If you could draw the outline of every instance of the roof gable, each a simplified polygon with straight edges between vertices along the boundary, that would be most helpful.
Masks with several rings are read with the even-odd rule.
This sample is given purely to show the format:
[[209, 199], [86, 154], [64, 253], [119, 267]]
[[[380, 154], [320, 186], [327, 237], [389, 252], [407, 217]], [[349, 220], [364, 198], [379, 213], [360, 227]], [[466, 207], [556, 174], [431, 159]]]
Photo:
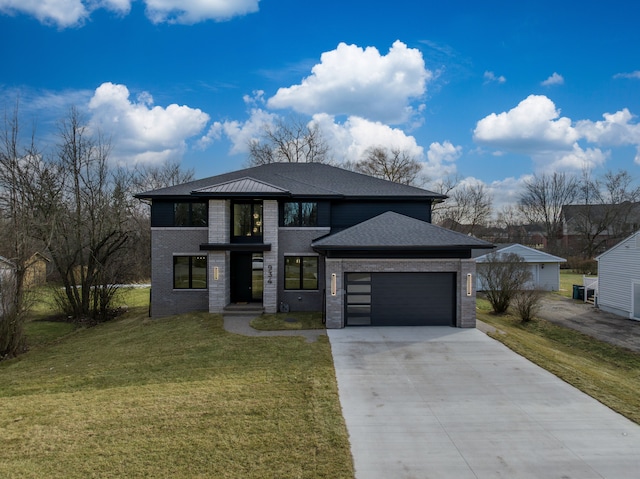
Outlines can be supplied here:
[[604, 257], [605, 257], [622, 247], [630, 248], [632, 243], [640, 254], [640, 230], [639, 230], [623, 240], [595, 258], [598, 261]]
[[246, 177], [238, 179], [216, 184], [197, 189], [192, 192], [195, 194], [244, 194], [248, 193], [271, 194], [280, 194], [287, 193], [289, 191], [249, 177]]
[[489, 248], [493, 245], [490, 243], [419, 220], [389, 211], [344, 230], [316, 240], [312, 242], [312, 247], [323, 250], [330, 249], [426, 249], [456, 249]]
[[[566, 262], [566, 259], [552, 255], [542, 251], [538, 250], [516, 243], [517, 244], [500, 245], [496, 245], [496, 252], [500, 255], [504, 255], [512, 253], [517, 255], [523, 258], [526, 263], [547, 263]], [[476, 262], [487, 262], [489, 256], [492, 252], [476, 257]]]

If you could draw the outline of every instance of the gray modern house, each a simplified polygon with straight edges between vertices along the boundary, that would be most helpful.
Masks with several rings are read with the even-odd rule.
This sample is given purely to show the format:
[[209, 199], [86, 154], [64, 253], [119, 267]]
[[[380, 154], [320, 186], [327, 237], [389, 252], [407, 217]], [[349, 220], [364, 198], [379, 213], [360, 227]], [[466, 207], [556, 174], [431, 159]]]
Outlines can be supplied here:
[[472, 250], [493, 247], [489, 243], [430, 224], [432, 203], [446, 199], [443, 195], [318, 163], [274, 163], [220, 175], [175, 186], [141, 193], [137, 197], [151, 202], [152, 274], [151, 316], [158, 317], [198, 310], [220, 313], [237, 304], [253, 304], [267, 312], [286, 311], [325, 311], [327, 328], [374, 325], [446, 325], [460, 327], [475, 327], [475, 262], [471, 257]]

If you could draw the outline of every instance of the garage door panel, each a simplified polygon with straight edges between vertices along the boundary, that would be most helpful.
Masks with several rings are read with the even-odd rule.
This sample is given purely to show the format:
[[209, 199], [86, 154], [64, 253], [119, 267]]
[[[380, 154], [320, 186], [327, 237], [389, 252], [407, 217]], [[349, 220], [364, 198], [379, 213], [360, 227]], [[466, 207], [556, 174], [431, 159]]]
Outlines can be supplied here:
[[376, 273], [371, 275], [371, 324], [375, 326], [383, 326], [402, 325], [406, 326], [429, 325], [453, 325], [455, 314], [455, 273]]

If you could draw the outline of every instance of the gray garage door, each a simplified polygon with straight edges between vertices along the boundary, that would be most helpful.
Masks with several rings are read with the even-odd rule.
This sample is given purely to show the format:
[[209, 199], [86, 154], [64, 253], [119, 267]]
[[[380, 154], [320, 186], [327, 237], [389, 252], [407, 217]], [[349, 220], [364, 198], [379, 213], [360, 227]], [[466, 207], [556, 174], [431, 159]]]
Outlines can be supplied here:
[[348, 326], [364, 325], [381, 326], [455, 325], [455, 273], [347, 273], [345, 277], [346, 291], [346, 322]]

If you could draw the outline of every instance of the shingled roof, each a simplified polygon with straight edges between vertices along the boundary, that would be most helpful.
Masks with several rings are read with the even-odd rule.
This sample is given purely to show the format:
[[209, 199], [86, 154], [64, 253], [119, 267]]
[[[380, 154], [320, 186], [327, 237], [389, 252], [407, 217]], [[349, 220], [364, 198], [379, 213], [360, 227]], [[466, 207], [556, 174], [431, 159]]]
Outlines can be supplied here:
[[[340, 198], [344, 197], [361, 198], [376, 198], [385, 197], [427, 199], [437, 200], [447, 198], [444, 195], [423, 189], [377, 178], [332, 166], [318, 163], [272, 163], [215, 176], [178, 185], [137, 194], [136, 197], [146, 199], [184, 199], [194, 196], [217, 197], [227, 197], [231, 195], [245, 194], [257, 197], [278, 195], [283, 196]], [[252, 184], [256, 191], [251, 191]]]
[[323, 237], [312, 242], [312, 248], [319, 250], [347, 250], [351, 249], [366, 250], [383, 250], [398, 249], [402, 250], [467, 249], [477, 249], [493, 248], [492, 244], [488, 242], [397, 213], [389, 211], [351, 227], [331, 235]]

